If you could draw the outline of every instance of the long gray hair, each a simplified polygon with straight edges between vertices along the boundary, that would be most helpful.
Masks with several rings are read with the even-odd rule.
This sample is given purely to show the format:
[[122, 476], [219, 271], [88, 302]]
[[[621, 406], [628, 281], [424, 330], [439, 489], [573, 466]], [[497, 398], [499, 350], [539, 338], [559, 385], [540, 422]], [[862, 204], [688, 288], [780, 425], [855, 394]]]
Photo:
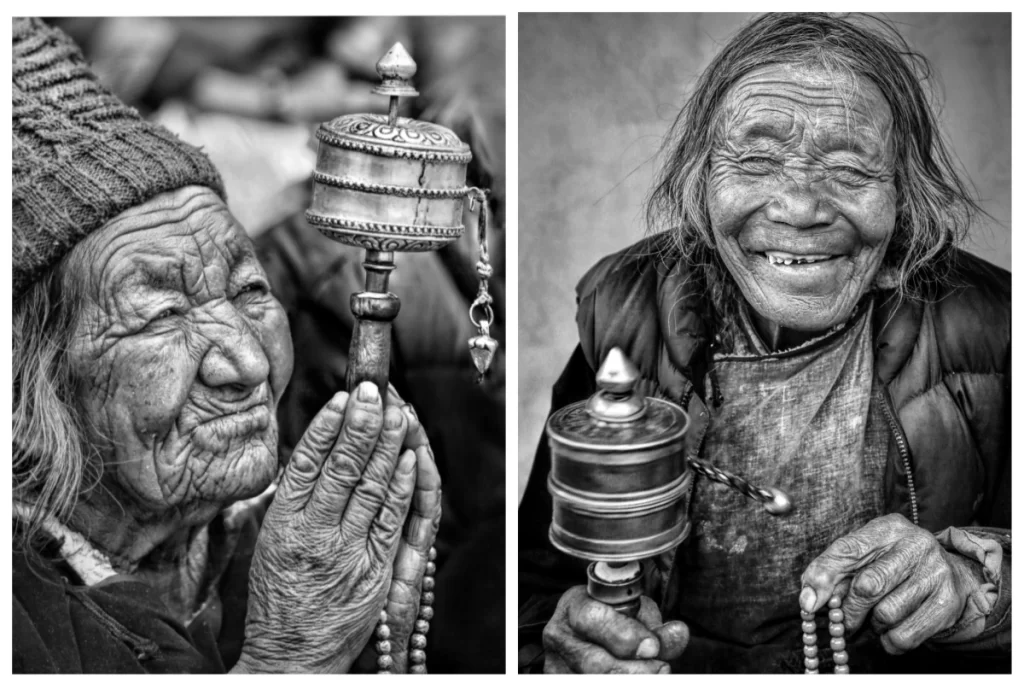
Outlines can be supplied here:
[[65, 353], [74, 331], [79, 307], [71, 280], [63, 277], [63, 268], [57, 265], [40, 278], [14, 303], [13, 326], [13, 496], [15, 501], [31, 511], [22, 541], [31, 540], [47, 513], [64, 522], [68, 519], [82, 491], [98, 482], [102, 466], [97, 456], [86, 449], [78, 413], [73, 404], [74, 388]]
[[812, 66], [868, 79], [878, 87], [891, 108], [894, 168], [897, 197], [897, 223], [883, 265], [894, 277], [899, 297], [915, 296], [928, 284], [941, 281], [949, 268], [953, 247], [960, 243], [979, 208], [957, 170], [941, 134], [923, 84], [931, 78], [929, 65], [888, 22], [872, 17], [844, 18], [822, 14], [764, 14], [747, 25], [731, 40], [704, 71], [669, 132], [663, 146], [665, 160], [646, 204], [647, 227], [651, 232], [673, 231], [672, 247], [691, 268], [691, 272], [706, 278], [717, 324], [729, 319], [738, 297], [717, 254], [706, 199], [710, 159], [717, 133], [719, 109], [731, 87], [743, 76], [758, 67], [782, 63]]

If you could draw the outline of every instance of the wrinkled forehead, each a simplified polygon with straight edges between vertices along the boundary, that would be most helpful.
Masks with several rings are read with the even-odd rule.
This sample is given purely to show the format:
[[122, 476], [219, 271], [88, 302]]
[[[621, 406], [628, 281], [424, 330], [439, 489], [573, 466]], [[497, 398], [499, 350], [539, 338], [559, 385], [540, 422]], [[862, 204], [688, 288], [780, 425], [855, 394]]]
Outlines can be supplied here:
[[758, 68], [744, 75], [732, 86], [721, 104], [717, 121], [717, 134], [722, 140], [737, 144], [752, 143], [763, 140], [786, 142], [805, 135], [811, 136], [816, 146], [826, 151], [848, 151], [869, 156], [884, 156], [888, 153], [892, 127], [892, 115], [888, 104], [878, 87], [870, 80], [849, 71], [822, 67], [790, 64], [775, 64]]
[[92, 234], [76, 247], [69, 266], [83, 276], [87, 291], [98, 297], [120, 296], [138, 290], [170, 290], [192, 293], [205, 289], [221, 289], [233, 273], [246, 267], [259, 268], [252, 242], [224, 205], [217, 198], [197, 197], [180, 204], [163, 204], [151, 209], [127, 212]]

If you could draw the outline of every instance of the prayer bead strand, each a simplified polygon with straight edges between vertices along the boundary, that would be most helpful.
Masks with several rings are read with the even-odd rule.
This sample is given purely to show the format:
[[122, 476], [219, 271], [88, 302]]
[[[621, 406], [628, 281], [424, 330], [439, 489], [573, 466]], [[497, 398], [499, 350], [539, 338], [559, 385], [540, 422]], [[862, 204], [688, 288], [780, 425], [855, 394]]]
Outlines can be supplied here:
[[[828, 602], [829, 612], [829, 619], [830, 647], [833, 653], [834, 669], [834, 674], [850, 674], [849, 657], [846, 651], [844, 616], [842, 608], [842, 598], [833, 595]], [[805, 674], [818, 674], [820, 661], [817, 643], [817, 626], [814, 613], [801, 610]]]

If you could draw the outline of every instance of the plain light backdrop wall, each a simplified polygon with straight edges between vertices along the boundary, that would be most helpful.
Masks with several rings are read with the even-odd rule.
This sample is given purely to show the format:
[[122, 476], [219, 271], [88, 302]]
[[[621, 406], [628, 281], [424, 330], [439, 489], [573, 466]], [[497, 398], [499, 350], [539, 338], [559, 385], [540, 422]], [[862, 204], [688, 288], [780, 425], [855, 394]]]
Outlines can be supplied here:
[[[643, 238], [642, 205], [656, 169], [653, 157], [693, 83], [717, 51], [752, 17], [747, 14], [604, 15], [519, 15], [519, 492], [521, 496], [550, 405], [550, 390], [577, 342], [574, 287], [579, 277], [599, 258]], [[893, 14], [887, 15], [913, 47], [929, 59], [935, 72], [942, 129], [993, 220], [974, 228], [968, 249], [1003, 267], [1010, 268], [1010, 14]]]

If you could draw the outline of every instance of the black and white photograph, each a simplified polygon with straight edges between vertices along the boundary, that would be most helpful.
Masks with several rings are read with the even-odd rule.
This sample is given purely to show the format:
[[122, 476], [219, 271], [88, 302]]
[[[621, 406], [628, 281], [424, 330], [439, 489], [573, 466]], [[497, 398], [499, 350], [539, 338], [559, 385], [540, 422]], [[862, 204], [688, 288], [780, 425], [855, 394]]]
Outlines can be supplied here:
[[1011, 515], [1010, 417], [1011, 16], [1007, 14], [523, 14], [518, 15], [518, 669], [520, 673], [1010, 673], [1011, 638]]
[[15, 17], [12, 22], [12, 547], [11, 660], [14, 673], [156, 674], [217, 673], [501, 673], [505, 672], [506, 65], [504, 16], [114, 17]]

